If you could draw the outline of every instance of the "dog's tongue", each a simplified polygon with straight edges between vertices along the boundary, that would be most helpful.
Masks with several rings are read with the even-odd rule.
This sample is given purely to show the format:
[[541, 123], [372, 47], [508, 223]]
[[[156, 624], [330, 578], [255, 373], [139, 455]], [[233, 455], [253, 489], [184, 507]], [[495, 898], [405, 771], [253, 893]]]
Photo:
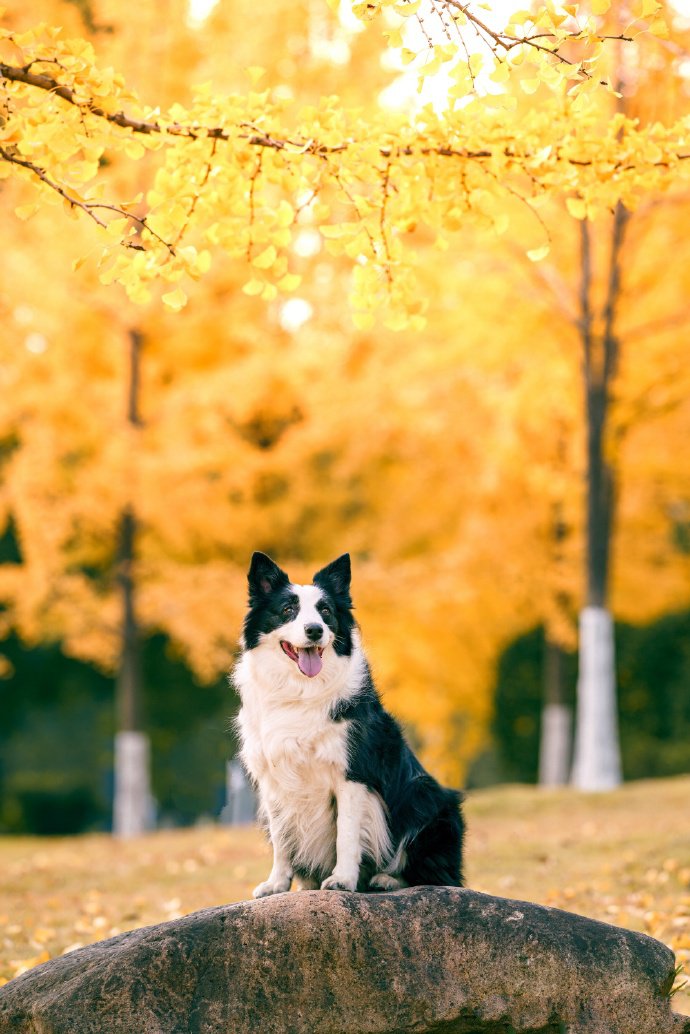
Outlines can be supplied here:
[[298, 660], [298, 665], [303, 674], [311, 678], [317, 675], [320, 671], [322, 667], [322, 661], [318, 651], [317, 647], [310, 647], [306, 648], [297, 648]]

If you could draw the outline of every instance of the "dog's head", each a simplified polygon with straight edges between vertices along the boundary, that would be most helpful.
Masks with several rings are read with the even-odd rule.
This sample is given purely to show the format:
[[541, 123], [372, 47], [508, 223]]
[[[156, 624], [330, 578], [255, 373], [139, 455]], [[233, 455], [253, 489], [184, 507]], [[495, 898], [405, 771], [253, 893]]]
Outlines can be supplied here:
[[350, 554], [344, 554], [315, 574], [311, 585], [292, 584], [286, 573], [266, 554], [254, 552], [248, 574], [249, 592], [249, 610], [244, 622], [244, 645], [249, 651], [262, 644], [273, 644], [282, 654], [285, 662], [306, 678], [313, 678], [321, 672], [325, 653], [332, 649], [337, 656], [347, 656], [353, 651], [352, 634], [354, 623], [350, 593]]

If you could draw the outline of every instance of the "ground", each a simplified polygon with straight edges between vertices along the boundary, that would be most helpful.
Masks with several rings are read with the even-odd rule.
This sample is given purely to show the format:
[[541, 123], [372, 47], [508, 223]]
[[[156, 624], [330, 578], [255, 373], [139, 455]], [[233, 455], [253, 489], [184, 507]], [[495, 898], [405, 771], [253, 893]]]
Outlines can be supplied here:
[[[631, 783], [612, 793], [586, 796], [570, 790], [546, 791], [528, 787], [507, 787], [470, 793], [466, 805], [468, 832], [466, 850], [468, 886], [481, 891], [552, 905], [653, 935], [670, 946], [686, 969], [677, 982], [690, 977], [690, 782], [689, 776], [668, 780]], [[55, 955], [131, 928], [167, 920], [198, 909], [246, 898], [270, 869], [270, 854], [261, 833], [254, 829], [199, 826], [193, 829], [156, 832], [136, 841], [120, 842], [102, 834], [58, 839], [8, 838], [0, 839], [0, 983]], [[676, 992], [674, 1010], [690, 1015], [690, 986]]]

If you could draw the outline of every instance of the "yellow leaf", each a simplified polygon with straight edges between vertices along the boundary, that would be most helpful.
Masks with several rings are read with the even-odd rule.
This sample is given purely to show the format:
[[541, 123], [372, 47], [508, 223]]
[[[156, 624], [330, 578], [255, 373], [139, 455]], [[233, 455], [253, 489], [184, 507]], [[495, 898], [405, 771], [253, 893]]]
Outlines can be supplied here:
[[611, 0], [590, 0], [590, 5], [592, 13], [596, 15], [601, 15], [607, 12], [611, 5]]
[[396, 13], [404, 17], [408, 17], [417, 13], [421, 5], [421, 0], [411, 0], [407, 2], [396, 5], [394, 9]]
[[288, 227], [294, 220], [295, 213], [291, 204], [285, 200], [281, 200], [277, 210], [277, 220], [280, 227]]
[[137, 304], [146, 304], [151, 298], [151, 291], [144, 283], [140, 282], [127, 286], [127, 294], [130, 300]]
[[274, 245], [270, 245], [252, 260], [252, 265], [260, 269], [267, 269], [271, 267], [277, 258], [277, 253]]
[[352, 312], [352, 321], [355, 327], [359, 330], [365, 330], [370, 329], [374, 326], [375, 320], [374, 315], [370, 312]]
[[198, 253], [195, 264], [197, 272], [203, 274], [208, 272], [211, 266], [212, 260], [211, 253], [206, 249], [205, 249]]
[[402, 34], [400, 29], [392, 29], [383, 34], [389, 46], [393, 48], [400, 48], [403, 44]]
[[120, 238], [124, 235], [130, 221], [126, 218], [113, 219], [107, 226], [106, 231], [108, 235], [114, 238]]
[[587, 207], [584, 201], [580, 198], [571, 198], [566, 198], [566, 206], [571, 216], [576, 219], [583, 220], [587, 217]]
[[529, 79], [524, 79], [520, 80], [521, 89], [527, 94], [534, 94], [540, 85], [540, 78], [531, 78]]
[[253, 278], [245, 283], [242, 288], [243, 293], [252, 296], [261, 294], [264, 288], [264, 282], [255, 278]]
[[20, 219], [25, 221], [29, 219], [39, 210], [39, 204], [27, 204], [15, 208], [15, 215]]
[[527, 251], [527, 257], [533, 262], [537, 262], [548, 256], [550, 249], [550, 245], [547, 244], [541, 247]]
[[384, 319], [384, 325], [385, 327], [394, 331], [400, 331], [405, 329], [409, 326], [410, 318], [408, 313], [404, 311], [395, 311], [387, 315]]
[[162, 300], [168, 307], [174, 311], [179, 311], [186, 305], [187, 299], [187, 294], [179, 287], [174, 290], [163, 295]]
[[508, 81], [510, 76], [509, 68], [505, 61], [499, 61], [490, 76], [490, 78], [493, 82], [500, 83], [504, 83]]
[[469, 59], [468, 65], [471, 74], [475, 76], [481, 71], [484, 63], [482, 55], [478, 53], [473, 53]]
[[494, 232], [500, 235], [504, 234], [509, 227], [510, 223], [509, 217], [507, 213], [501, 212], [494, 216], [493, 223]]
[[286, 273], [277, 283], [277, 287], [281, 290], [287, 292], [294, 291], [300, 284], [303, 278], [298, 274]]
[[258, 66], [249, 66], [246, 70], [248, 76], [253, 86], [256, 85], [260, 79], [265, 75], [265, 68]]
[[649, 25], [649, 31], [651, 34], [660, 38], [669, 38], [669, 30], [666, 21], [662, 18], [657, 18]]
[[124, 147], [125, 154], [130, 158], [134, 160], [137, 160], [143, 156], [146, 152], [146, 150], [139, 140], [132, 139], [127, 141]]
[[345, 230], [342, 226], [335, 224], [334, 225], [326, 224], [320, 227], [321, 234], [324, 238], [333, 239], [341, 237], [346, 235], [348, 231]]

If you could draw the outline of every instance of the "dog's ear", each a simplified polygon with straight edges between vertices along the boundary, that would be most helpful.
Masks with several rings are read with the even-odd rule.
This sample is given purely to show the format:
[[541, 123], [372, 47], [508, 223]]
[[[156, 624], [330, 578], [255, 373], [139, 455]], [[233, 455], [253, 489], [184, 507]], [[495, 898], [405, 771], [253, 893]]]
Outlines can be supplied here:
[[286, 573], [269, 557], [265, 554], [257, 551], [253, 554], [248, 574], [249, 594], [249, 603], [254, 603], [278, 589], [286, 587], [289, 583], [289, 579]]
[[325, 567], [318, 571], [313, 577], [313, 583], [327, 590], [332, 595], [339, 598], [346, 606], [351, 606], [350, 592], [351, 572], [350, 553], [345, 553]]

